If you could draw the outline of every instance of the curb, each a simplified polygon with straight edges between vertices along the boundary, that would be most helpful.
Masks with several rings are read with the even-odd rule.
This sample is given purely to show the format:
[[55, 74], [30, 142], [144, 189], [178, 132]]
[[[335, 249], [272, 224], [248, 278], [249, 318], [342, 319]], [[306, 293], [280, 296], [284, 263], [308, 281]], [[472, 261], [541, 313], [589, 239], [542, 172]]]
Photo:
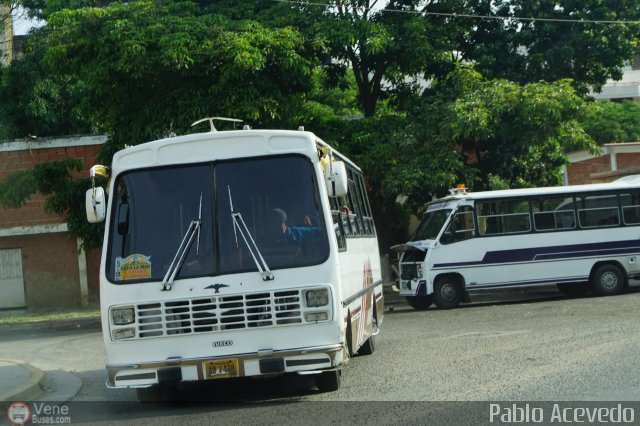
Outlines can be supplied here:
[[87, 317], [80, 317], [63, 319], [36, 321], [11, 324], [0, 324], [0, 333], [5, 334], [27, 333], [36, 332], [56, 331], [75, 330], [83, 329], [90, 330], [101, 330], [101, 320], [100, 316], [89, 316]]
[[42, 393], [42, 388], [41, 384], [45, 376], [43, 371], [38, 368], [20, 361], [6, 360], [3, 359], [2, 362], [16, 365], [26, 370], [30, 373], [30, 377], [27, 382], [16, 388], [1, 395], [0, 396], [0, 402], [21, 401], [27, 401], [36, 400]]

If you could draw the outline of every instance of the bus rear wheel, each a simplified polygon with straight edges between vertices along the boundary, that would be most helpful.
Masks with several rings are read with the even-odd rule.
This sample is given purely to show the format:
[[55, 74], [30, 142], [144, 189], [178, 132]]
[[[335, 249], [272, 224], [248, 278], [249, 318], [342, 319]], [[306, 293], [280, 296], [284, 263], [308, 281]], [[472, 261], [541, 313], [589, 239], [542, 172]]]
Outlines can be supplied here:
[[424, 310], [431, 306], [433, 302], [432, 296], [406, 296], [406, 300], [409, 305], [415, 309], [420, 310]]
[[595, 293], [602, 296], [607, 295], [612, 295], [620, 293], [624, 285], [624, 277], [622, 271], [617, 266], [610, 264], [605, 264], [598, 267], [594, 273], [590, 281], [590, 287]]
[[462, 289], [459, 280], [452, 276], [445, 276], [443, 277], [438, 277], [434, 284], [434, 291], [433, 298], [436, 305], [441, 309], [450, 309], [458, 306], [462, 299]]

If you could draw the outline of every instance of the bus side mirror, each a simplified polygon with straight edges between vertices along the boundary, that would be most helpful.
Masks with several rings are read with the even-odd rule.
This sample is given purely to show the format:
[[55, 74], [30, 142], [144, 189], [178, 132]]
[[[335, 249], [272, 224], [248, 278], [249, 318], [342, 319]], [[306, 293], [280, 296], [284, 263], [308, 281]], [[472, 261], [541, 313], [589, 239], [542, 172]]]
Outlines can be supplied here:
[[333, 161], [325, 165], [324, 175], [325, 177], [325, 182], [328, 194], [331, 197], [338, 197], [345, 196], [348, 191], [347, 173], [345, 163], [341, 161]]
[[106, 201], [105, 192], [102, 187], [96, 187], [87, 190], [85, 198], [85, 208], [88, 222], [95, 223], [103, 221], [106, 215]]

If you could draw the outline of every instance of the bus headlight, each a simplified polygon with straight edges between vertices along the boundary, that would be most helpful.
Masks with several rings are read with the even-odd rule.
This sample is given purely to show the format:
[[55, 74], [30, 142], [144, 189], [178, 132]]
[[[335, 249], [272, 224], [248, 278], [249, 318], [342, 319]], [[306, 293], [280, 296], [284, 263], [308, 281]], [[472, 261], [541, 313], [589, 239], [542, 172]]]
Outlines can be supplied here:
[[306, 304], [309, 307], [318, 307], [328, 305], [329, 301], [329, 295], [327, 289], [316, 289], [312, 290], [308, 290], [305, 294]]
[[135, 319], [134, 307], [129, 307], [127, 308], [122, 308], [112, 309], [111, 314], [112, 321], [116, 325], [125, 325], [133, 323]]

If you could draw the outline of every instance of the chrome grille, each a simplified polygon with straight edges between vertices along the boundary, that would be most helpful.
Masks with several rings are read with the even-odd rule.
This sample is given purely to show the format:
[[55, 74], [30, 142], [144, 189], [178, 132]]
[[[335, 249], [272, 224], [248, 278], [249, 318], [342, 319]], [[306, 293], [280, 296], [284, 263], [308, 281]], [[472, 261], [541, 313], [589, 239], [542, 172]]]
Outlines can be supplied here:
[[138, 338], [145, 338], [195, 333], [216, 332], [227, 330], [277, 326], [302, 323], [301, 296], [299, 289], [286, 291], [264, 292], [241, 295], [200, 298], [184, 300], [142, 304], [136, 305], [136, 325]]

